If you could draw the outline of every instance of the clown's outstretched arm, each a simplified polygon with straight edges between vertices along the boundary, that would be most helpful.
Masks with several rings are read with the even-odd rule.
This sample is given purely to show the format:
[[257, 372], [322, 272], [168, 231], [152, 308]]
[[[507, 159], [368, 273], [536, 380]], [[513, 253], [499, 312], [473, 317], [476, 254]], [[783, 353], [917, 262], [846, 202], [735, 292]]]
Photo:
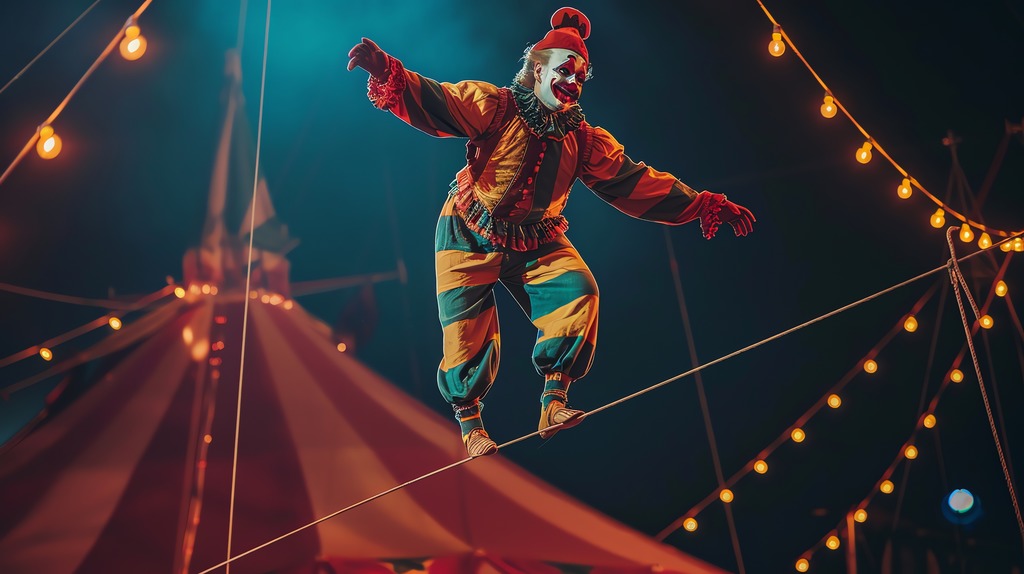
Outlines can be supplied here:
[[383, 51], [371, 39], [363, 38], [348, 52], [349, 60], [347, 68], [350, 72], [358, 66], [369, 73], [368, 96], [372, 104], [379, 109], [388, 111], [415, 128], [435, 137], [461, 137], [476, 138], [488, 127], [497, 112], [500, 100], [497, 87], [489, 83], [477, 81], [464, 81], [456, 83], [438, 82], [404, 68], [401, 61]]
[[600, 198], [626, 214], [644, 220], [678, 226], [698, 218], [705, 238], [712, 239], [721, 223], [730, 223], [736, 236], [745, 236], [753, 230], [754, 217], [750, 210], [727, 199], [725, 195], [707, 191], [697, 192], [671, 174], [653, 169], [642, 162], [635, 162], [626, 155], [623, 146], [605, 129], [593, 126], [589, 153], [585, 154], [585, 160], [580, 179]]

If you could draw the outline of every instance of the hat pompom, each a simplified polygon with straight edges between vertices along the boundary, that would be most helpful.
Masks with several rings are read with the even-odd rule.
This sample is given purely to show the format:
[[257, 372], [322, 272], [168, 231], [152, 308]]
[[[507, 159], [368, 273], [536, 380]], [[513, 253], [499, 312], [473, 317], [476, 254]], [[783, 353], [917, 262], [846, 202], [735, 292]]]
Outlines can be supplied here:
[[572, 7], [563, 7], [554, 12], [551, 18], [551, 26], [553, 30], [564, 28], [573, 28], [577, 30], [582, 40], [586, 40], [589, 36], [591, 29], [591, 25], [589, 19], [580, 11]]

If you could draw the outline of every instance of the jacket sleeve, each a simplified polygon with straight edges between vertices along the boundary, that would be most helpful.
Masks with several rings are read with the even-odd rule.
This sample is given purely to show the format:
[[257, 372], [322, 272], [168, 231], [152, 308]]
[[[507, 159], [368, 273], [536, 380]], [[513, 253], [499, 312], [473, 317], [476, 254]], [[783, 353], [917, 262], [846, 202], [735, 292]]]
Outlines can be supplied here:
[[699, 217], [708, 202], [710, 193], [706, 191], [697, 192], [671, 174], [653, 169], [642, 162], [635, 162], [626, 155], [624, 148], [607, 130], [594, 126], [590, 137], [589, 154], [584, 151], [585, 157], [579, 178], [600, 198], [625, 214], [644, 220], [673, 225], [683, 224]]
[[371, 76], [367, 93], [376, 107], [388, 111], [415, 128], [435, 137], [466, 137], [474, 140], [487, 129], [497, 114], [501, 100], [497, 86], [479, 81], [463, 81], [455, 83], [439, 82], [405, 69], [399, 60], [389, 57], [390, 76], [386, 82], [380, 82]]

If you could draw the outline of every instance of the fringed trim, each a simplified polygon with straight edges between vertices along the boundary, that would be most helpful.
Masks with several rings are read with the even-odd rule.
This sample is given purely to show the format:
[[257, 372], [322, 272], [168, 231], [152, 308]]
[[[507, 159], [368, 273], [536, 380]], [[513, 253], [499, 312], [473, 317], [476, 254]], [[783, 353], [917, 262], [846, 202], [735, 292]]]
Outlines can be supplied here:
[[712, 239], [715, 235], [722, 222], [720, 216], [720, 212], [728, 198], [724, 194], [710, 193], [708, 199], [703, 205], [700, 216], [700, 223], [703, 234], [706, 239]]
[[543, 106], [532, 90], [523, 86], [517, 82], [513, 82], [511, 87], [520, 115], [534, 135], [539, 138], [547, 136], [556, 139], [560, 139], [579, 128], [586, 117], [578, 104], [574, 104], [561, 111], [552, 111]]
[[368, 82], [368, 97], [371, 103], [378, 109], [387, 111], [397, 104], [407, 85], [403, 64], [397, 59], [388, 55], [387, 57], [389, 74], [386, 81], [382, 82], [374, 76], [370, 76]]
[[558, 238], [568, 229], [568, 223], [564, 216], [560, 215], [532, 223], [517, 224], [493, 217], [483, 204], [475, 197], [471, 186], [462, 183], [469, 178], [469, 174], [463, 175], [464, 170], [459, 173], [450, 193], [454, 194], [456, 208], [468, 227], [486, 239], [493, 245], [519, 251], [529, 251]]

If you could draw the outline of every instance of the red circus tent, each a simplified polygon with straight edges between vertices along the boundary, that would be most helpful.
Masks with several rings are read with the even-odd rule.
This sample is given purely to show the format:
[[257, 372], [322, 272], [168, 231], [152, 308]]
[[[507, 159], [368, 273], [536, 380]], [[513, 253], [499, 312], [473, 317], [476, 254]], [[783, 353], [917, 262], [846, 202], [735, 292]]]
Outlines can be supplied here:
[[245, 126], [231, 97], [213, 179], [206, 233], [200, 246], [185, 256], [185, 293], [168, 298], [122, 329], [18, 386], [64, 377], [60, 386], [88, 377], [88, 391], [0, 447], [0, 572], [57, 574], [115, 572], [189, 574], [203, 571], [226, 560], [230, 521], [232, 557], [297, 529], [301, 530], [231, 563], [233, 573], [327, 573], [414, 572], [451, 573], [664, 572], [708, 574], [723, 571], [627, 527], [564, 494], [498, 455], [458, 465], [306, 528], [319, 519], [465, 458], [457, 424], [425, 407], [348, 354], [338, 352], [331, 328], [290, 299], [285, 254], [295, 243], [275, 218], [262, 177], [257, 188], [257, 222], [266, 223], [253, 234], [257, 262], [249, 295], [236, 279], [249, 242], [245, 232], [230, 237], [223, 224], [228, 158], [233, 134]]
[[[177, 298], [87, 350], [78, 360], [119, 357], [90, 390], [36, 430], [0, 452], [0, 571], [7, 573], [198, 572], [225, 560], [244, 300], [238, 292]], [[235, 555], [360, 501], [464, 458], [457, 425], [421, 404], [347, 354], [337, 352], [329, 327], [296, 305], [264, 303], [257, 299], [249, 305], [233, 528], [233, 549]], [[718, 573], [722, 571], [641, 534], [568, 497], [497, 454], [457, 466], [345, 512], [232, 563], [231, 572], [383, 572], [407, 569], [434, 572], [559, 572], [557, 565], [583, 565], [610, 572]], [[334, 569], [315, 570], [318, 561]]]

